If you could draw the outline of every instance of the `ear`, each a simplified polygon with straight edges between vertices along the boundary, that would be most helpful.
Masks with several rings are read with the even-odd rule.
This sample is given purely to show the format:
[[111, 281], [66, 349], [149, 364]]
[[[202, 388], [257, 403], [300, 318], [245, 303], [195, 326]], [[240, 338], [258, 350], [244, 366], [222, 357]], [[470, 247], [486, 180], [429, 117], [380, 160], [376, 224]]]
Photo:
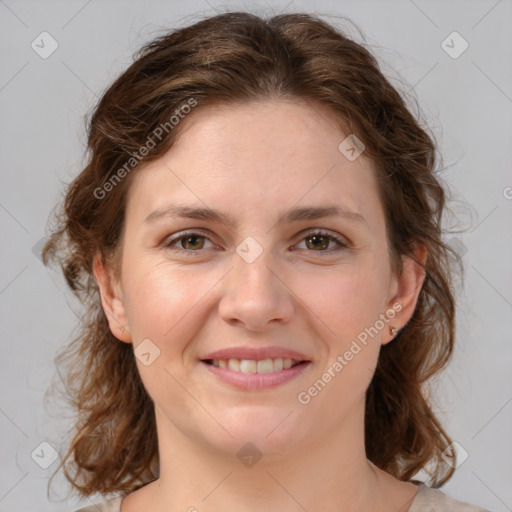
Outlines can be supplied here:
[[[427, 257], [427, 252], [424, 245], [417, 243], [414, 250], [414, 257], [402, 256], [402, 270], [399, 274], [395, 273], [390, 284], [390, 299], [387, 305], [388, 312], [395, 311], [394, 317], [389, 320], [388, 328], [383, 332], [382, 339], [382, 344], [387, 344], [395, 338], [397, 334], [409, 321], [412, 317], [414, 313], [419, 295], [423, 285], [426, 274], [424, 268]], [[397, 329], [395, 333], [391, 331]]]
[[111, 332], [118, 340], [128, 343], [132, 343], [132, 337], [128, 329], [128, 325], [122, 293], [119, 284], [116, 280], [110, 267], [106, 265], [103, 257], [99, 253], [94, 256], [93, 269], [94, 275], [99, 287], [102, 306], [108, 321]]

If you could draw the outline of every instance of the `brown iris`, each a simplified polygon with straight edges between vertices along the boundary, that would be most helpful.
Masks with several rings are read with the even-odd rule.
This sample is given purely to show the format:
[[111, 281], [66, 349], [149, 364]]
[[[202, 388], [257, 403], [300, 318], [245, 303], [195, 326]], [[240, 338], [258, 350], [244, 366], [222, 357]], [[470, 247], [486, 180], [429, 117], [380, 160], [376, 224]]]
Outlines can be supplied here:
[[[306, 244], [307, 246], [309, 241], [314, 241], [312, 247], [312, 248], [316, 249], [320, 248], [321, 249], [326, 249], [328, 246], [330, 241], [329, 238], [323, 235], [311, 235], [313, 236], [309, 236], [304, 240], [306, 240]], [[317, 243], [320, 239], [321, 243]]]
[[[193, 235], [189, 235], [182, 238], [180, 239], [182, 240], [181, 244], [184, 249], [202, 249], [204, 245], [204, 237], [200, 236]], [[186, 244], [190, 245], [188, 246], [190, 247], [186, 247]], [[190, 240], [191, 241], [193, 242], [189, 244]]]

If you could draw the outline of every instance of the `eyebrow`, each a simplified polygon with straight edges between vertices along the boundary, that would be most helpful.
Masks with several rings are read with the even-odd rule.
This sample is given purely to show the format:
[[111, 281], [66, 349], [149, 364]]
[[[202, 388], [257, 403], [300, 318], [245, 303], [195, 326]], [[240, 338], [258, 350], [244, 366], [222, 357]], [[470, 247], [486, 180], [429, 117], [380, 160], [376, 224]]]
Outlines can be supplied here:
[[[175, 217], [204, 220], [222, 223], [230, 227], [238, 226], [237, 220], [230, 215], [215, 209], [172, 204], [165, 208], [155, 210], [148, 215], [143, 222], [150, 223], [165, 217]], [[309, 220], [314, 220], [326, 217], [340, 217], [353, 222], [367, 224], [366, 220], [361, 214], [338, 205], [329, 205], [320, 207], [298, 207], [285, 211], [281, 211], [278, 218], [278, 223], [288, 223]]]

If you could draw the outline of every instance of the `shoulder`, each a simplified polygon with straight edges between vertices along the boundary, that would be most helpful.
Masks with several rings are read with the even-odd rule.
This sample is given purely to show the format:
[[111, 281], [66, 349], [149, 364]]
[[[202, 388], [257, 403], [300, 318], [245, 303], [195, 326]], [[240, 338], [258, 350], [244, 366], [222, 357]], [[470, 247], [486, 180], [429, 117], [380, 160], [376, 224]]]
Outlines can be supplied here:
[[124, 496], [117, 496], [117, 497], [89, 506], [77, 510], [74, 512], [120, 512], [121, 508], [121, 502]]
[[485, 509], [463, 502], [456, 500], [438, 489], [430, 488], [422, 484], [419, 487], [418, 492], [409, 509], [408, 512], [490, 512]]

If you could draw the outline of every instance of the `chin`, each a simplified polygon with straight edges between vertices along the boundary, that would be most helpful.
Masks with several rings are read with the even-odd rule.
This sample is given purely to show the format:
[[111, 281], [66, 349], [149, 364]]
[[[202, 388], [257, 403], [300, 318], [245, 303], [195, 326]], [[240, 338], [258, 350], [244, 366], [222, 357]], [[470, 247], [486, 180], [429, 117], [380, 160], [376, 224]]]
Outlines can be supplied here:
[[240, 448], [248, 443], [252, 443], [260, 451], [267, 456], [278, 455], [295, 448], [305, 440], [312, 427], [309, 422], [302, 417], [299, 418], [297, 411], [284, 409], [266, 408], [262, 406], [247, 406], [224, 419], [216, 418], [233, 437], [225, 435], [217, 439], [224, 450], [237, 453]]

